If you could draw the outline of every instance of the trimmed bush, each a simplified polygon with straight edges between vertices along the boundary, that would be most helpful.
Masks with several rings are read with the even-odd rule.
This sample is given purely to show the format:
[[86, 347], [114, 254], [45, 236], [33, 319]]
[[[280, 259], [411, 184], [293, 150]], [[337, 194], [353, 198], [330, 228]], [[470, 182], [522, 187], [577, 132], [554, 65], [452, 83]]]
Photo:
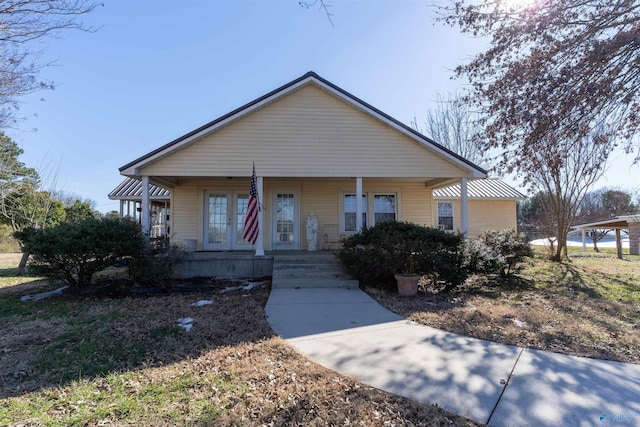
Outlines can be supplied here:
[[519, 234], [513, 229], [506, 229], [504, 230], [488, 230], [482, 233], [478, 238], [468, 241], [465, 250], [465, 262], [467, 269], [470, 273], [499, 273], [503, 278], [511, 275], [514, 265], [528, 257], [533, 256], [533, 252], [525, 235]]
[[506, 263], [505, 258], [493, 247], [487, 245], [483, 239], [477, 238], [467, 240], [464, 249], [464, 265], [469, 274], [497, 274]]
[[349, 273], [359, 280], [361, 285], [391, 290], [395, 288], [394, 273], [412, 273], [429, 276], [432, 280], [446, 282], [445, 290], [451, 290], [464, 282], [467, 276], [466, 271], [463, 267], [464, 257], [463, 235], [445, 232], [434, 228], [426, 227], [407, 222], [388, 221], [363, 230], [345, 239], [339, 256]]
[[113, 265], [122, 258], [138, 256], [141, 252], [143, 239], [138, 225], [130, 221], [115, 219], [99, 219], [92, 218], [70, 223], [61, 223], [53, 227], [42, 229], [29, 228], [15, 233], [15, 237], [21, 241], [24, 251], [31, 254], [32, 258], [29, 265], [30, 269], [36, 273], [61, 282], [74, 287], [86, 287], [90, 285], [94, 274]]

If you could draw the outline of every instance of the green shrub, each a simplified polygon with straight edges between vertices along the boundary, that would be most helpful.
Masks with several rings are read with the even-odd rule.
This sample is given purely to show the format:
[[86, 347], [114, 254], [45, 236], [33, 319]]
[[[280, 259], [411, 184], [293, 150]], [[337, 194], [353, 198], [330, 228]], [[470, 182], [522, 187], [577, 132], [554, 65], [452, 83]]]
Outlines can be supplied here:
[[497, 274], [506, 263], [505, 258], [494, 248], [487, 245], [483, 239], [477, 238], [472, 239], [468, 239], [465, 245], [464, 252], [465, 261], [464, 263], [465, 267], [469, 274]]
[[442, 281], [446, 283], [445, 290], [450, 290], [464, 282], [467, 276], [466, 271], [463, 267], [464, 257], [463, 244], [463, 235], [444, 232], [438, 229], [421, 226], [407, 222], [391, 221], [380, 223], [373, 227], [365, 229], [345, 239], [339, 256], [349, 273], [359, 280], [361, 285], [381, 288], [393, 290], [395, 285], [394, 273], [411, 273], [427, 275], [435, 281]]
[[519, 234], [514, 229], [506, 229], [504, 230], [487, 230], [475, 239], [468, 241], [465, 249], [465, 253], [467, 270], [471, 273], [499, 273], [503, 277], [509, 276], [512, 273], [513, 267], [516, 263], [520, 262], [526, 257], [533, 256], [533, 252], [525, 235]]
[[129, 272], [132, 278], [140, 285], [147, 287], [153, 287], [164, 288], [170, 283], [167, 281], [171, 278], [173, 265], [183, 256], [184, 252], [181, 248], [175, 245], [171, 244], [169, 239], [162, 239], [154, 240], [144, 245], [142, 252], [136, 257], [129, 261]]
[[136, 256], [141, 252], [143, 238], [138, 225], [129, 221], [117, 219], [98, 219], [93, 218], [71, 223], [61, 223], [53, 227], [42, 229], [29, 228], [15, 233], [16, 238], [20, 240], [25, 252], [31, 253], [32, 258], [28, 267], [36, 273], [57, 280], [74, 287], [85, 287], [89, 286], [95, 273], [103, 270], [113, 265], [122, 258]]

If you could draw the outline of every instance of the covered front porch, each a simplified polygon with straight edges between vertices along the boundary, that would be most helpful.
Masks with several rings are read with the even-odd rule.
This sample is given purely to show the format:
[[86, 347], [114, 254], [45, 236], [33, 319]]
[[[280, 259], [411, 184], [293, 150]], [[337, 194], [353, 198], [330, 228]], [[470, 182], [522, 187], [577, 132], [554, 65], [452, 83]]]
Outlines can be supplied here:
[[185, 246], [195, 252], [249, 252], [260, 258], [270, 251], [308, 250], [310, 236], [307, 229], [309, 219], [313, 214], [318, 226], [314, 231], [316, 250], [336, 250], [342, 239], [360, 230], [365, 226], [372, 226], [379, 222], [391, 220], [408, 221], [429, 226], [438, 226], [433, 207], [433, 189], [457, 183], [461, 189], [459, 198], [460, 232], [467, 232], [469, 215], [467, 185], [469, 178], [434, 178], [360, 177], [346, 178], [324, 177], [264, 177], [257, 174], [256, 186], [259, 202], [257, 241], [253, 245], [242, 238], [243, 226], [248, 207], [250, 177], [199, 178], [175, 177], [170, 180], [141, 176], [142, 229], [146, 234], [151, 228], [151, 191], [154, 185], [171, 185], [171, 205], [173, 213], [170, 224], [172, 242]]

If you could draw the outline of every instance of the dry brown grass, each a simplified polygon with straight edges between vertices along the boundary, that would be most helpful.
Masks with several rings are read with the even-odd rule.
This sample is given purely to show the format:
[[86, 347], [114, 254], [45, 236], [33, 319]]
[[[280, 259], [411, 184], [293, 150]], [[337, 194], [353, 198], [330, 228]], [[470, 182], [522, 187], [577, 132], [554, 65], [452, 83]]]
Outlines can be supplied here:
[[[407, 425], [459, 426], [476, 424], [435, 407], [392, 395], [370, 387], [311, 362], [273, 334], [266, 321], [263, 308], [269, 293], [265, 288], [248, 292], [175, 294], [147, 297], [129, 297], [118, 299], [65, 297], [35, 302], [19, 302], [19, 295], [47, 284], [38, 282], [0, 286], [0, 406], [0, 425], [323, 425], [364, 425], [368, 426]], [[176, 327], [176, 319], [189, 316], [195, 319], [193, 329], [187, 333]], [[213, 304], [195, 308], [189, 304], [202, 299], [211, 299]]]
[[468, 282], [468, 289], [448, 294], [433, 294], [423, 290], [414, 299], [368, 289], [371, 295], [387, 308], [411, 320], [436, 328], [491, 341], [567, 354], [638, 364], [640, 359], [640, 262], [636, 257], [622, 261], [609, 254], [574, 255], [571, 263], [558, 264], [535, 258], [524, 264], [516, 279], [510, 282], [502, 281], [498, 278], [476, 278]]

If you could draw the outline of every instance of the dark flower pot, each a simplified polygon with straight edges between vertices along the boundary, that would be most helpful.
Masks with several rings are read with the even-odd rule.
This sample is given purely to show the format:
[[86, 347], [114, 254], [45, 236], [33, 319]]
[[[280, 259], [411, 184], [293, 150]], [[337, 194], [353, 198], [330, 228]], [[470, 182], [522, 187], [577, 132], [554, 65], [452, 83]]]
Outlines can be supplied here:
[[395, 276], [397, 283], [398, 290], [398, 294], [402, 296], [412, 296], [416, 295], [418, 288], [418, 282], [421, 276], [413, 274], [396, 274]]

